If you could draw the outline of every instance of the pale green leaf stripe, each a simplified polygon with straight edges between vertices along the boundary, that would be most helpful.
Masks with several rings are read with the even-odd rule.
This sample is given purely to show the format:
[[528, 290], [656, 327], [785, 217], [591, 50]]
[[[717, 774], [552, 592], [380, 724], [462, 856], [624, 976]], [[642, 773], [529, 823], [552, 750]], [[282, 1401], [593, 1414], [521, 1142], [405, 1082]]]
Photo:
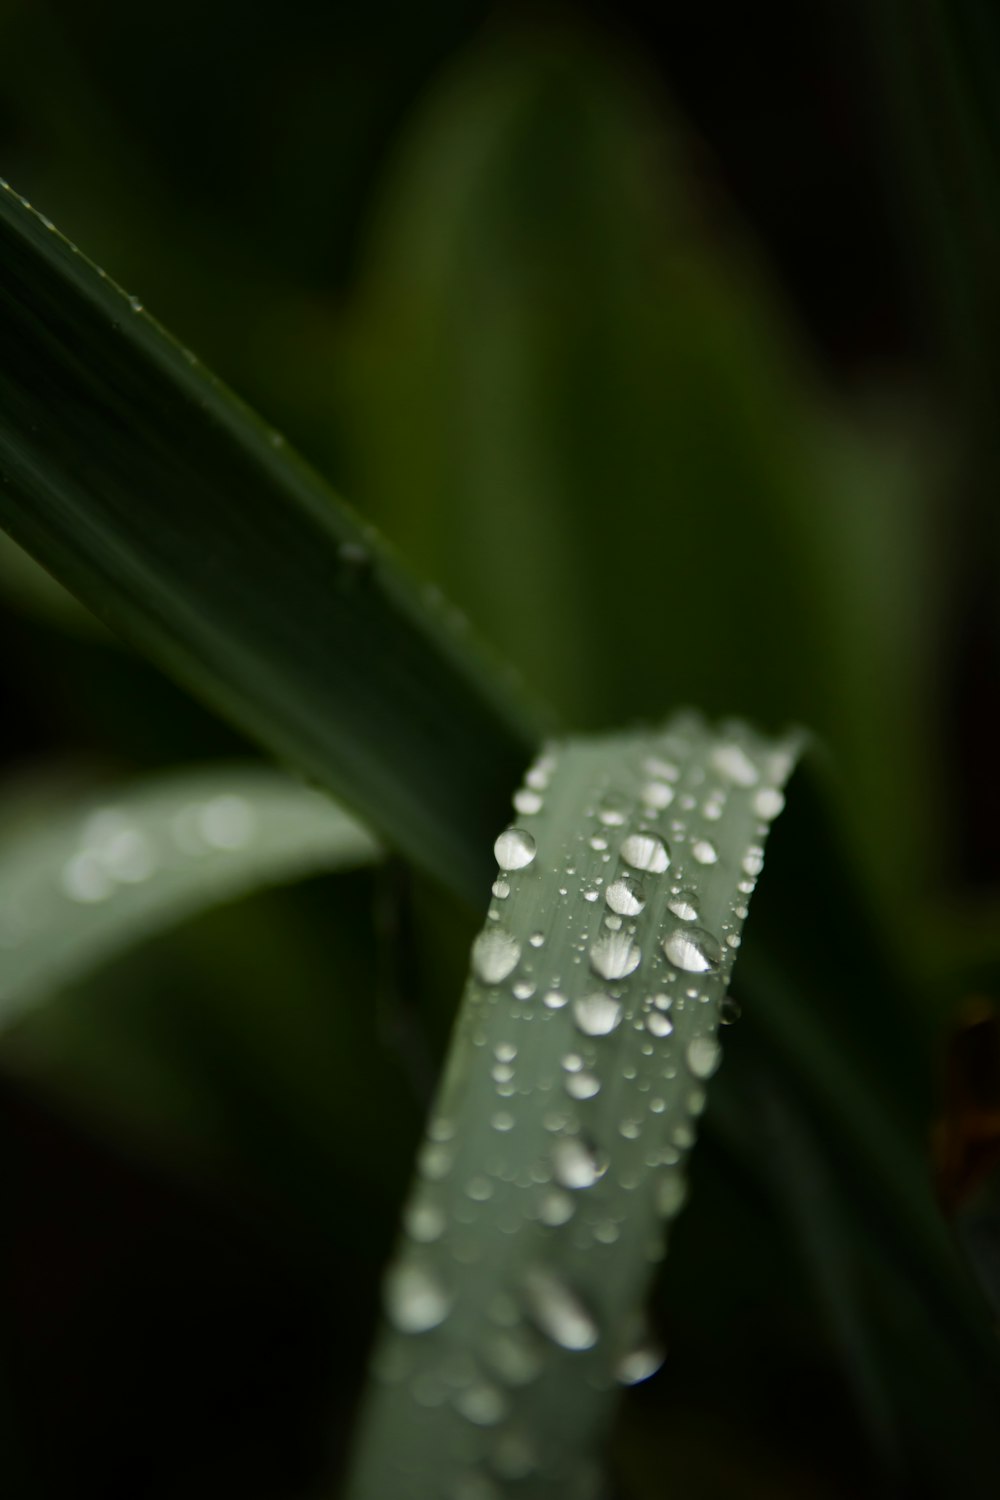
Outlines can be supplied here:
[[779, 812], [797, 741], [766, 741], [738, 723], [713, 733], [699, 718], [683, 717], [663, 732], [571, 741], [544, 752], [515, 798], [515, 823], [530, 837], [497, 841], [502, 865], [531, 861], [498, 876], [486, 926], [478, 939], [444, 1082], [430, 1120], [396, 1256], [385, 1281], [386, 1323], [377, 1347], [349, 1496], [356, 1500], [495, 1500], [583, 1500], [600, 1492], [600, 1456], [620, 1386], [653, 1374], [658, 1356], [647, 1340], [643, 1309], [652, 1276], [666, 1249], [666, 1227], [685, 1199], [685, 1162], [720, 1055], [716, 1030], [769, 821]]
[[287, 763], [324, 785], [392, 844], [468, 900], [482, 886], [487, 835], [539, 738], [538, 721], [508, 674], [432, 591], [422, 588], [388, 546], [352, 513], [309, 466], [121, 290], [0, 181], [0, 526], [106, 623]]
[[324, 871], [347, 869], [376, 860], [380, 849], [368, 832], [320, 793], [266, 767], [230, 765], [163, 775], [58, 810], [7, 837], [0, 851], [0, 1026], [12, 1023], [34, 1001], [128, 947], [186, 917], [255, 889]]

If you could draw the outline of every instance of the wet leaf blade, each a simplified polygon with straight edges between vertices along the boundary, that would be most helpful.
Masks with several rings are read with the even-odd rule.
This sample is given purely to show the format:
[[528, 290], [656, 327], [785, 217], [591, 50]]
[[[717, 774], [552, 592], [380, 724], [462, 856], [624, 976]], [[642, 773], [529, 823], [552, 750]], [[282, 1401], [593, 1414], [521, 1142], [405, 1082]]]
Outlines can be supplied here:
[[350, 1500], [396, 1495], [431, 1500], [493, 1473], [500, 1494], [512, 1480], [526, 1500], [597, 1494], [601, 1448], [613, 1415], [615, 1389], [653, 1373], [658, 1362], [644, 1335], [643, 1304], [672, 1219], [684, 1203], [684, 1165], [721, 1051], [715, 1033], [768, 821], [779, 811], [795, 744], [764, 740], [739, 727], [716, 734], [695, 717], [681, 717], [663, 733], [572, 740], [542, 754], [519, 795], [519, 826], [496, 841], [501, 871], [486, 925], [473, 947], [472, 970], [404, 1221], [406, 1233], [386, 1281], [387, 1324], [377, 1351]]
[[232, 765], [169, 773], [64, 806], [7, 837], [0, 849], [0, 1028], [12, 1023], [38, 1000], [148, 937], [199, 912], [255, 890], [320, 872], [354, 868], [379, 858], [379, 846], [368, 831], [321, 794], [268, 767]]
[[0, 525], [102, 619], [282, 759], [324, 784], [394, 845], [466, 897], [481, 889], [486, 869], [481, 852], [537, 736], [536, 720], [505, 676], [413, 581], [395, 557], [265, 425], [5, 185], [0, 200]]

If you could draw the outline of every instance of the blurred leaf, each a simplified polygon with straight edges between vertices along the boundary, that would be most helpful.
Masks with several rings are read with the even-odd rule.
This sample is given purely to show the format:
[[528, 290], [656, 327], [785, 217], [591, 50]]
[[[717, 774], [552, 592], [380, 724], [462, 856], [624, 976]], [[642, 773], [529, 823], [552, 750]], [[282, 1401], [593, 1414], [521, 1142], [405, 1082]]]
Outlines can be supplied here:
[[486, 874], [475, 829], [486, 839], [528, 754], [537, 727], [505, 676], [410, 578], [382, 544], [341, 506], [312, 471], [144, 313], [5, 186], [0, 205], [0, 524], [99, 615], [283, 758], [325, 783], [412, 858], [465, 896], [476, 892]]
[[[911, 888], [936, 841], [935, 802], [924, 793], [933, 725], [925, 670], [939, 603], [929, 577], [934, 440], [882, 414], [869, 433], [842, 410], [797, 342], [755, 252], [719, 197], [696, 144], [652, 103], [636, 64], [568, 35], [546, 40], [530, 34], [467, 56], [433, 94], [402, 148], [371, 233], [352, 338], [338, 355], [336, 326], [328, 334], [341, 386], [348, 483], [411, 555], [574, 723], [598, 724], [660, 714], [665, 704], [692, 701], [715, 713], [738, 711], [766, 723], [805, 722], [828, 738], [854, 787], [849, 814], [873, 870], [894, 890]], [[313, 377], [322, 391], [331, 379], [319, 360]]]
[[368, 832], [319, 793], [267, 768], [233, 766], [178, 772], [51, 810], [0, 843], [0, 1025], [10, 1024], [30, 1002], [152, 934], [207, 907], [229, 900], [258, 887], [329, 869], [348, 868], [377, 859], [380, 850]]

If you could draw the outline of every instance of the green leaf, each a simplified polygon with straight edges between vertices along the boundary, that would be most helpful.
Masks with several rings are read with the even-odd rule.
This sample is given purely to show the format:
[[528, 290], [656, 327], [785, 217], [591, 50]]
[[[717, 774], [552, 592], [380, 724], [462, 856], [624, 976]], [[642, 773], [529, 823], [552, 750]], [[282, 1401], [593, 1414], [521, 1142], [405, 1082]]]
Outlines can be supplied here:
[[529, 1500], [568, 1494], [583, 1500], [600, 1489], [599, 1459], [619, 1388], [652, 1375], [659, 1360], [645, 1332], [644, 1303], [671, 1222], [685, 1199], [685, 1160], [721, 1054], [716, 1031], [750, 893], [763, 863], [762, 840], [784, 801], [780, 788], [794, 759], [795, 741], [770, 742], [733, 723], [717, 733], [685, 715], [660, 733], [573, 740], [544, 751], [515, 800], [519, 823], [496, 840], [499, 873], [485, 927], [479, 937], [446, 1072], [418, 1162], [418, 1177], [404, 1216], [405, 1237], [386, 1279], [387, 1327], [380, 1341], [351, 1494], [357, 1500], [435, 1500], [444, 1495], [517, 1493]]
[[328, 787], [392, 843], [464, 896], [480, 889], [485, 873], [481, 849], [537, 738], [538, 724], [503, 671], [487, 659], [439, 602], [417, 586], [391, 552], [332, 495], [315, 473], [129, 298], [4, 184], [0, 199], [0, 525], [103, 619], [275, 753]]
[[318, 792], [266, 767], [232, 765], [167, 774], [61, 807], [7, 835], [0, 848], [0, 1028], [17, 1019], [32, 1002], [149, 936], [196, 913], [259, 888], [319, 872], [351, 868], [379, 857], [379, 847], [367, 831]]

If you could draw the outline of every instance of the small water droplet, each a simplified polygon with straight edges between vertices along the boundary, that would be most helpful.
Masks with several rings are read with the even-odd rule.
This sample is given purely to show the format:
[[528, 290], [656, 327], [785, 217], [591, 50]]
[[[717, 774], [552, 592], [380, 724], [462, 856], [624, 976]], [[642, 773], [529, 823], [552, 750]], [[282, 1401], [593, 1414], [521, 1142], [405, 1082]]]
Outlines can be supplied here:
[[557, 1010], [563, 1008], [567, 1002], [567, 997], [557, 990], [549, 990], [543, 997], [543, 1003], [549, 1010]]
[[479, 934], [472, 947], [472, 965], [476, 977], [485, 984], [493, 985], [501, 982], [512, 973], [520, 958], [520, 945], [514, 937], [502, 928], [495, 926]]
[[755, 785], [759, 779], [759, 772], [742, 747], [735, 743], [718, 746], [712, 753], [711, 759], [714, 767], [719, 773], [738, 785], [748, 787]]
[[785, 806], [785, 796], [779, 789], [767, 787], [759, 790], [753, 800], [753, 809], [756, 815], [762, 819], [769, 821], [778, 816]]
[[680, 890], [668, 901], [668, 908], [672, 914], [685, 921], [696, 921], [699, 915], [696, 892], [689, 890]]
[[586, 1071], [581, 1071], [567, 1078], [565, 1086], [568, 1094], [578, 1100], [584, 1100], [596, 1097], [600, 1090], [600, 1082], [595, 1076]]
[[620, 1002], [605, 993], [595, 993], [576, 1000], [573, 1006], [574, 1019], [579, 1029], [586, 1035], [595, 1037], [608, 1035], [618, 1027], [622, 1018], [622, 1007]]
[[670, 1169], [663, 1173], [657, 1181], [655, 1195], [658, 1212], [665, 1218], [671, 1218], [679, 1212], [687, 1198], [687, 1183], [680, 1170]]
[[687, 1063], [692, 1074], [697, 1078], [706, 1080], [714, 1074], [721, 1060], [721, 1049], [717, 1041], [710, 1037], [697, 1037], [690, 1042], [687, 1049]]
[[507, 1412], [507, 1401], [501, 1392], [495, 1387], [485, 1382], [476, 1382], [457, 1394], [454, 1401], [455, 1408], [468, 1420], [477, 1426], [493, 1426], [502, 1421]]
[[676, 928], [663, 940], [663, 949], [668, 960], [678, 968], [691, 973], [709, 972], [718, 965], [722, 957], [722, 948], [717, 939], [705, 929], [697, 927]]
[[443, 1286], [428, 1269], [412, 1262], [403, 1262], [393, 1267], [387, 1275], [384, 1293], [385, 1309], [390, 1320], [399, 1331], [405, 1333], [417, 1333], [429, 1331], [442, 1323], [450, 1312], [451, 1301]]
[[409, 1206], [404, 1216], [404, 1227], [411, 1238], [421, 1243], [432, 1243], [441, 1237], [445, 1227], [445, 1218], [443, 1212], [433, 1204], [418, 1201]]
[[707, 866], [716, 863], [718, 859], [718, 853], [714, 844], [709, 839], [699, 839], [692, 844], [692, 855], [699, 864]]
[[493, 1129], [499, 1132], [504, 1133], [511, 1131], [514, 1127], [516, 1122], [514, 1116], [508, 1111], [502, 1110], [495, 1113], [492, 1117], [490, 1122]]
[[763, 868], [764, 862], [763, 848], [756, 845], [749, 848], [742, 862], [742, 868], [745, 873], [752, 878], [759, 876]]
[[582, 1351], [594, 1347], [598, 1340], [599, 1332], [595, 1321], [579, 1298], [554, 1274], [541, 1268], [531, 1268], [525, 1278], [526, 1299], [531, 1314], [539, 1329], [561, 1347], [571, 1351]]
[[630, 1386], [639, 1384], [654, 1375], [663, 1366], [665, 1355], [662, 1346], [648, 1338], [644, 1338], [620, 1358], [615, 1368], [615, 1378], [621, 1385]]
[[670, 1035], [673, 1031], [673, 1023], [662, 1011], [654, 1009], [648, 1013], [645, 1019], [645, 1025], [650, 1034], [661, 1038]]
[[133, 294], [128, 297], [129, 304], [133, 311], [138, 313], [143, 311], [143, 303], [139, 297]]
[[495, 857], [501, 869], [506, 872], [524, 869], [534, 861], [537, 848], [534, 837], [524, 830], [516, 827], [509, 827], [497, 839], [494, 846]]
[[540, 931], [536, 931], [530, 935], [529, 942], [532, 948], [539, 949], [545, 944], [545, 937], [544, 933]]
[[604, 826], [611, 827], [623, 826], [627, 818], [628, 804], [625, 799], [614, 795], [609, 795], [603, 802], [597, 813], [598, 819]]
[[557, 1227], [566, 1223], [572, 1218], [575, 1211], [575, 1204], [571, 1195], [553, 1187], [543, 1195], [539, 1208], [539, 1219], [545, 1224], [551, 1227]]
[[501, 877], [494, 881], [492, 887], [492, 894], [498, 899], [505, 899], [509, 896], [510, 890], [510, 886], [507, 880]]
[[576, 1190], [589, 1188], [602, 1178], [607, 1170], [607, 1161], [598, 1155], [596, 1151], [589, 1143], [577, 1136], [566, 1136], [556, 1141], [552, 1153], [555, 1178], [562, 1186]]
[[240, 848], [248, 844], [254, 832], [255, 818], [253, 809], [244, 798], [236, 795], [222, 795], [205, 803], [198, 813], [198, 830], [205, 843], [216, 849], [229, 850]]
[[651, 780], [644, 785], [641, 792], [642, 801], [652, 808], [658, 811], [666, 810], [674, 799], [674, 790], [667, 782], [658, 780]]
[[726, 994], [721, 1002], [719, 1020], [721, 1025], [732, 1025], [740, 1019], [742, 1012], [742, 1007], [737, 997], [731, 994]]
[[605, 895], [606, 902], [612, 911], [620, 915], [635, 916], [641, 913], [645, 905], [645, 899], [640, 881], [633, 875], [625, 871], [608, 886]]
[[537, 814], [543, 807], [543, 798], [538, 792], [530, 788], [521, 788], [514, 794], [513, 805], [516, 811], [525, 816], [531, 816]]
[[637, 833], [629, 836], [623, 841], [620, 852], [622, 857], [633, 869], [643, 872], [658, 874], [666, 870], [670, 863], [669, 851], [664, 841], [655, 835], [645, 833]]

